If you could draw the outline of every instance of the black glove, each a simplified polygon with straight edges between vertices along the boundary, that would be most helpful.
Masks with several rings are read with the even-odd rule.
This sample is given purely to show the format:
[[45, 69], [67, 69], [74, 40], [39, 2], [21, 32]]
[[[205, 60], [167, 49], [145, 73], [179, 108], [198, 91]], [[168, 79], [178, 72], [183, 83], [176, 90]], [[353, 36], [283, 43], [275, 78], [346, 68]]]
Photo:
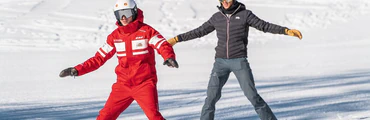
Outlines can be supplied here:
[[167, 65], [169, 67], [178, 68], [179, 66], [176, 60], [175, 60], [171, 58], [167, 59], [163, 64], [163, 65]]
[[78, 71], [73, 67], [68, 67], [70, 68], [67, 68], [61, 71], [59, 75], [59, 76], [63, 78], [63, 77], [70, 76], [77, 76], [78, 75]]

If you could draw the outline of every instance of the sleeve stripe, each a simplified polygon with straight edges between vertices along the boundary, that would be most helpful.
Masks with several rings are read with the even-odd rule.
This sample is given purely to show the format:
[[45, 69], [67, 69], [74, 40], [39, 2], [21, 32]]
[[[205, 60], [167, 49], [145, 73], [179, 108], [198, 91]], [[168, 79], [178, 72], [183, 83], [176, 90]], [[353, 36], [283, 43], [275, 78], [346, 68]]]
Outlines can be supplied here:
[[149, 40], [149, 44], [155, 45], [159, 42], [165, 38], [159, 38], [159, 34], [154, 36]]
[[107, 53], [101, 48], [98, 50], [106, 55]]
[[162, 40], [157, 46], [157, 48], [158, 50], [165, 41], [166, 43], [166, 40]]
[[105, 54], [100, 50], [98, 50], [98, 51], [102, 57], [105, 57], [107, 55]]
[[105, 43], [103, 46], [98, 49], [99, 54], [103, 57], [104, 57], [110, 52], [113, 50], [113, 46], [112, 48], [109, 44]]
[[111, 46], [107, 43], [106, 43], [100, 48], [102, 51], [103, 52], [108, 53], [113, 50], [113, 47]]

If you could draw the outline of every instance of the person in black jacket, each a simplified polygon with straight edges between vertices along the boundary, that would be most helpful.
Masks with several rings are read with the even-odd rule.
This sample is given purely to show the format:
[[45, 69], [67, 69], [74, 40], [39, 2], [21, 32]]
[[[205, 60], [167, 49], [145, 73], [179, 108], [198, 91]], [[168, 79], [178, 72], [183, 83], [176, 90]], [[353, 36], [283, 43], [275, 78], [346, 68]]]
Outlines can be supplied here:
[[267, 22], [259, 18], [254, 14], [250, 10], [246, 9], [245, 5], [235, 0], [219, 0], [222, 6], [218, 6], [219, 12], [215, 13], [209, 20], [199, 27], [186, 33], [180, 34], [173, 38], [167, 40], [171, 45], [175, 45], [176, 43], [190, 40], [204, 36], [216, 30], [218, 41], [217, 47], [215, 48], [216, 52], [214, 65], [212, 71], [207, 90], [207, 97], [201, 113], [201, 120], [214, 120], [215, 106], [216, 102], [221, 98], [221, 90], [228, 79], [230, 73], [233, 72], [237, 78], [242, 89], [245, 95], [254, 107], [261, 120], [275, 120], [277, 119], [267, 104], [258, 93], [255, 86], [253, 77], [247, 57], [248, 32], [250, 26], [262, 31], [277, 34], [282, 34], [297, 37], [302, 40], [302, 35], [300, 31], [277, 25]]

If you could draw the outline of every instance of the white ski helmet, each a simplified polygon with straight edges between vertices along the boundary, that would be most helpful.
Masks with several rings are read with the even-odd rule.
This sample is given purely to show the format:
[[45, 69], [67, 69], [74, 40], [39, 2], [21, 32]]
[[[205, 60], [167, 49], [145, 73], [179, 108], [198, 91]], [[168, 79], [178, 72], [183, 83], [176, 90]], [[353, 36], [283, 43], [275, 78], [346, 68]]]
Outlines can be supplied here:
[[117, 1], [114, 7], [114, 13], [116, 17], [116, 18], [119, 22], [120, 20], [124, 15], [127, 18], [131, 17], [132, 16], [133, 16], [133, 20], [135, 20], [137, 16], [137, 6], [134, 0], [117, 0]]

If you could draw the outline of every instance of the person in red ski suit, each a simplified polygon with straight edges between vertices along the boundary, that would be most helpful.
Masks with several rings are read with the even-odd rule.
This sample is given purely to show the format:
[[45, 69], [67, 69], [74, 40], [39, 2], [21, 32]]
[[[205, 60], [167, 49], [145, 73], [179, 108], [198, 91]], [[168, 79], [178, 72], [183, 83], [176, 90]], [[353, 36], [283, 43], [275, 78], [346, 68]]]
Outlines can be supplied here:
[[76, 66], [65, 69], [60, 73], [60, 77], [73, 76], [80, 76], [93, 71], [97, 69], [101, 66], [115, 54], [117, 54], [119, 64], [118, 64], [114, 72], [117, 74], [117, 82], [113, 84], [111, 93], [103, 109], [99, 113], [97, 120], [110, 120], [115, 119], [135, 100], [143, 110], [149, 120], [163, 120], [163, 117], [159, 111], [157, 90], [156, 86], [157, 82], [157, 78], [155, 64], [155, 55], [154, 48], [165, 60], [164, 65], [171, 67], [179, 68], [175, 58], [175, 54], [172, 47], [159, 32], [143, 22], [143, 12], [139, 9], [137, 9], [136, 4], [133, 0], [118, 0], [115, 9], [115, 14], [117, 19], [117, 23], [118, 28], [111, 33], [107, 38], [106, 43], [96, 52], [95, 56]]

